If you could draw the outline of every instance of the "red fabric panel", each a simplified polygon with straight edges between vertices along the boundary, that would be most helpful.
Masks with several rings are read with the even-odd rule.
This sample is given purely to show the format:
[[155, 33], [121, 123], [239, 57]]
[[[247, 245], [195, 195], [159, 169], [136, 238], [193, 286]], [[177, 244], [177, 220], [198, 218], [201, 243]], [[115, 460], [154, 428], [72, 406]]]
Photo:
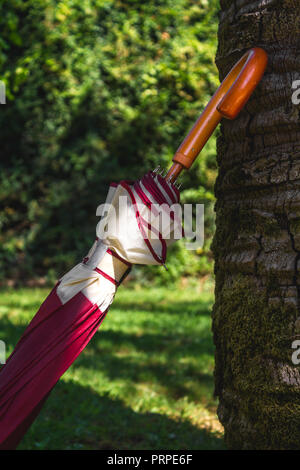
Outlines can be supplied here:
[[12, 354], [0, 372], [0, 449], [11, 449], [15, 448], [40, 410], [43, 403], [52, 389], [59, 379], [81, 352], [95, 333], [107, 313], [99, 311], [98, 305], [94, 305], [80, 292], [64, 305], [60, 302], [55, 287], [43, 304], [25, 331]]

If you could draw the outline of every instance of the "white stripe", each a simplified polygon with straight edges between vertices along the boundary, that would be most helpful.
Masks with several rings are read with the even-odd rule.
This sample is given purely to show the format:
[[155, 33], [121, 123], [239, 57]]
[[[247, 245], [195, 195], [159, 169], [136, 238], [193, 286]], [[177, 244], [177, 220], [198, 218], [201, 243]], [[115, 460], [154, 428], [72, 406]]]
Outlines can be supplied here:
[[159, 182], [158, 178], [157, 177], [156, 175], [155, 180], [155, 181], [157, 185], [167, 201], [169, 205], [172, 205], [172, 200], [171, 200], [169, 195], [166, 192], [162, 186]]
[[173, 188], [172, 184], [167, 181], [166, 182], [172, 193], [173, 194], [176, 201], [177, 203], [178, 201], [178, 197]]

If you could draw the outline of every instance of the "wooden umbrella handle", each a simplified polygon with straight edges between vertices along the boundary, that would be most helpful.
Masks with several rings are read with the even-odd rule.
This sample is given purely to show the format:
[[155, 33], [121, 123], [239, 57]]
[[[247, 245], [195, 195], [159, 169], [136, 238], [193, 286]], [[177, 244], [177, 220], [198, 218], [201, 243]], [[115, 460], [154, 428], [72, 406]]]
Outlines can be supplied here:
[[263, 49], [256, 47], [246, 52], [230, 71], [221, 84], [211, 99], [187, 136], [179, 147], [173, 158], [174, 163], [168, 172], [165, 178], [174, 182], [183, 169], [188, 169], [192, 164], [220, 121], [222, 117], [233, 119], [236, 117], [248, 100], [261, 79], [264, 73], [267, 63], [267, 54]]

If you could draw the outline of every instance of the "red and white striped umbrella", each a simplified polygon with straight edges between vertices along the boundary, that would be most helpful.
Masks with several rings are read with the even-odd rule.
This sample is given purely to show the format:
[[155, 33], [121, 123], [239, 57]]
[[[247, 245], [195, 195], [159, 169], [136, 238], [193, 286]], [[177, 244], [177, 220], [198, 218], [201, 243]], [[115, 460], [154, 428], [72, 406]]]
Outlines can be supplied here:
[[[160, 175], [150, 172], [139, 181], [132, 183], [123, 181], [118, 184], [111, 184], [104, 208], [107, 213], [100, 222], [104, 226], [110, 226], [101, 239], [97, 238], [87, 256], [77, 265], [62, 277], [44, 302], [26, 330], [0, 373], [0, 448], [9, 449], [16, 446], [34, 419], [52, 388], [88, 343], [105, 317], [114, 298], [117, 288], [133, 264], [165, 264], [167, 246], [174, 241], [175, 228], [181, 228], [180, 222], [170, 218], [168, 240], [164, 239], [157, 227], [159, 220], [156, 216], [156, 224], [150, 223], [151, 219], [147, 216], [153, 209], [169, 207], [179, 202], [179, 190], [172, 184], [166, 182]], [[122, 202], [126, 209], [120, 207]]]
[[[179, 202], [179, 191], [173, 183], [183, 168], [189, 168], [206, 142], [223, 115], [230, 118], [234, 118], [248, 99], [261, 78], [266, 65], [266, 54], [262, 49], [254, 48], [244, 55], [225, 79], [177, 151], [173, 159], [174, 163], [165, 178], [150, 171], [140, 180], [134, 183], [123, 181], [117, 184], [111, 184], [105, 205], [98, 212], [103, 217], [98, 228], [100, 235], [83, 261], [62, 277], [41, 306], [22, 336], [8, 360], [0, 372], [0, 449], [12, 449], [16, 447], [26, 431], [39, 412], [48, 395], [61, 376], [75, 360], [93, 336], [104, 319], [113, 300], [118, 286], [130, 268], [132, 264], [149, 264], [160, 265], [165, 263], [168, 245], [181, 236], [181, 224], [175, 213], [167, 210]], [[157, 216], [159, 212], [168, 214], [163, 225]]]

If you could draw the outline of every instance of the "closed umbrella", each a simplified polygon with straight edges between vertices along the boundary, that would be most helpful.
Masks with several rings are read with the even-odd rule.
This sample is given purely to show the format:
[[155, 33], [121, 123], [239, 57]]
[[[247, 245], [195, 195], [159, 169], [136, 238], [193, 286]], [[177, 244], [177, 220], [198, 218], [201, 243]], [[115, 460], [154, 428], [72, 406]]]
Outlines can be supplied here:
[[[143, 264], [164, 265], [168, 246], [182, 235], [181, 220], [173, 209], [181, 198], [175, 182], [183, 168], [189, 168], [222, 117], [233, 119], [247, 101], [263, 74], [267, 60], [265, 52], [259, 48], [254, 48], [245, 54], [227, 76], [174, 156], [174, 163], [165, 177], [152, 170], [136, 182], [122, 181], [118, 183], [111, 183], [105, 204], [99, 207], [98, 214], [102, 218], [97, 227], [97, 237], [91, 249], [85, 258], [59, 280], [26, 329], [0, 373], [0, 449], [14, 449], [32, 423], [55, 384], [89, 342], [103, 321], [114, 298], [117, 288], [131, 269], [132, 264]], [[158, 213], [168, 214], [167, 223], [162, 224]]]

